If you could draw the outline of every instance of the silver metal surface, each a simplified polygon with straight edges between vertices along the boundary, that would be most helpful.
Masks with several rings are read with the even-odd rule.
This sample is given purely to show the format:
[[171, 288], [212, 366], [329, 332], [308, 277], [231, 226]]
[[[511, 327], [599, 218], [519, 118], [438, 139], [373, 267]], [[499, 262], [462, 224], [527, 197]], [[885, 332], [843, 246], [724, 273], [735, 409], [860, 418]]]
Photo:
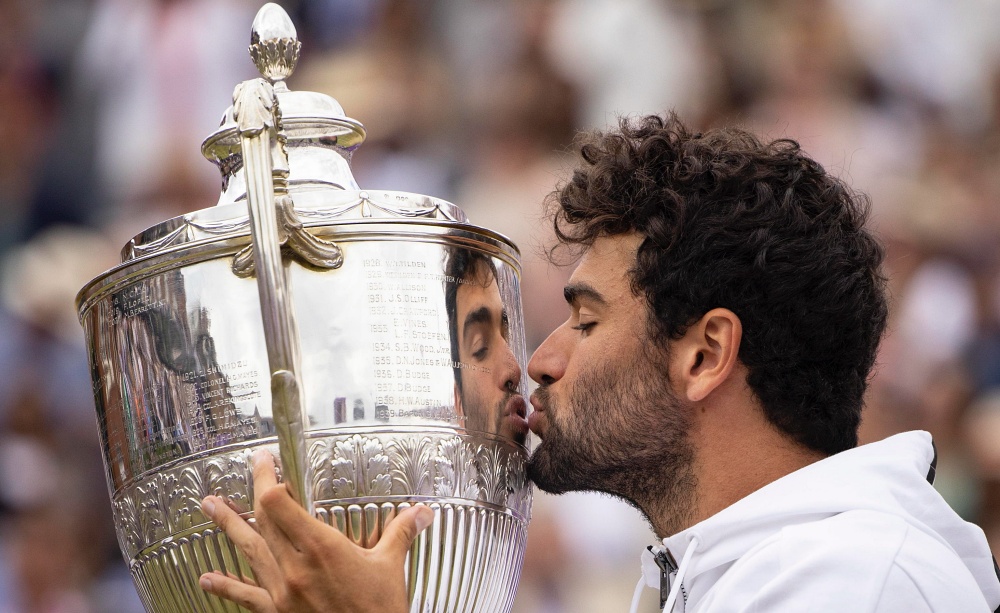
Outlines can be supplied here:
[[[300, 361], [298, 331], [290, 304], [289, 286], [280, 249], [290, 233], [281, 226], [278, 210], [279, 200], [283, 211], [291, 209], [292, 203], [286, 192], [287, 162], [283, 144], [276, 129], [281, 117], [272, 85], [262, 78], [239, 84], [234, 94], [234, 114], [238, 124], [245, 169], [252, 247], [250, 251], [257, 284], [270, 376], [272, 407], [284, 477], [292, 497], [311, 513], [313, 509], [311, 493], [307, 486], [310, 476], [306, 462], [304, 416], [301, 400]], [[275, 12], [269, 6], [259, 15], [254, 28], [252, 50], [275, 42], [261, 39], [257, 27], [262, 15]], [[236, 257], [232, 269], [238, 274], [252, 271]], [[339, 267], [342, 259], [339, 248], [334, 247], [338, 256], [331, 268]], [[293, 66], [279, 72], [283, 77]], [[281, 193], [276, 197], [277, 186]]]
[[298, 50], [290, 20], [270, 4], [257, 17], [251, 52], [269, 81], [245, 82], [221, 126], [202, 147], [223, 174], [223, 192], [218, 205], [157, 224], [136, 236], [122, 251], [122, 263], [81, 289], [77, 304], [88, 340], [98, 420], [120, 545], [147, 610], [158, 612], [237, 611], [237, 606], [205, 594], [196, 584], [200, 573], [213, 569], [250, 577], [250, 568], [221, 532], [200, 513], [200, 500], [210, 493], [228, 498], [249, 520], [253, 518], [250, 454], [261, 446], [277, 451], [282, 410], [292, 406], [288, 439], [297, 450], [280, 449], [282, 479], [299, 482], [301, 500], [312, 505], [317, 516], [362, 546], [371, 546], [401, 507], [421, 503], [435, 509], [435, 523], [417, 540], [406, 561], [412, 611], [509, 611], [524, 550], [532, 494], [525, 473], [525, 351], [517, 249], [504, 237], [469, 224], [459, 208], [431, 196], [358, 188], [350, 172], [349, 156], [364, 138], [364, 129], [326, 95], [288, 91], [280, 81], [292, 71]]
[[249, 48], [250, 55], [260, 73], [272, 83], [281, 82], [292, 74], [299, 57], [301, 48], [294, 25], [289, 17], [281, 7], [273, 3], [267, 3], [259, 10], [251, 28], [251, 42]]

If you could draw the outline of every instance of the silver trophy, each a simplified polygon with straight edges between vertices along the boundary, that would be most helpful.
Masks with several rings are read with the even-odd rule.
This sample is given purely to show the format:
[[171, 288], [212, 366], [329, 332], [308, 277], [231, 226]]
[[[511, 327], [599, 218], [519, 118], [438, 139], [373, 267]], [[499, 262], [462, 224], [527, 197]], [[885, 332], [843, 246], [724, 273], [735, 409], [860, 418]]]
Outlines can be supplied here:
[[248, 519], [254, 514], [250, 454], [264, 447], [279, 455], [281, 476], [301, 505], [363, 547], [373, 544], [398, 511], [416, 503], [435, 509], [435, 522], [415, 541], [406, 562], [411, 611], [510, 611], [522, 561], [532, 494], [526, 477], [525, 352], [517, 248], [501, 235], [469, 224], [461, 210], [448, 202], [418, 194], [360, 189], [350, 171], [350, 155], [365, 139], [365, 130], [328, 95], [290, 91], [283, 81], [293, 71], [300, 49], [291, 20], [278, 5], [267, 4], [253, 23], [250, 53], [264, 78], [240, 83], [220, 127], [202, 144], [203, 154], [221, 169], [223, 189], [218, 205], [159, 223], [136, 236], [123, 248], [122, 263], [86, 285], [77, 300], [87, 338], [98, 419], [117, 534], [140, 596], [149, 612], [236, 611], [239, 607], [201, 591], [198, 575], [211, 569], [249, 578], [252, 571], [224, 534], [199, 511], [205, 495], [225, 496]]

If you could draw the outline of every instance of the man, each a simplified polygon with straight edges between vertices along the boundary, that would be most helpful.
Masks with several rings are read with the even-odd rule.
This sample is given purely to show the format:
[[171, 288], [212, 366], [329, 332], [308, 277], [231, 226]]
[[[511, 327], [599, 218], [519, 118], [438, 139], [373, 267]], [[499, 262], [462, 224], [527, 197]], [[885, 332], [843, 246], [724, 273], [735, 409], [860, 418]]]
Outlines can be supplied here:
[[518, 389], [521, 379], [520, 369], [509, 343], [510, 326], [508, 314], [501, 297], [495, 266], [487, 254], [460, 247], [450, 250], [445, 268], [448, 279], [445, 290], [445, 303], [450, 327], [451, 351], [455, 380], [455, 408], [463, 426], [469, 430], [501, 435], [524, 445], [527, 434], [527, 425], [524, 419], [527, 407]]
[[[562, 243], [584, 247], [582, 258], [565, 290], [571, 316], [534, 354], [528, 372], [540, 386], [532, 397], [531, 429], [542, 438], [528, 466], [535, 484], [548, 491], [599, 490], [624, 498], [642, 510], [663, 542], [644, 559], [645, 582], [659, 588], [667, 611], [989, 611], [1000, 607], [1000, 581], [981, 529], [960, 520], [930, 486], [935, 456], [926, 433], [909, 433], [856, 449], [863, 395], [887, 316], [880, 246], [864, 228], [866, 203], [785, 139], [767, 144], [738, 129], [691, 134], [675, 117], [650, 117], [586, 139], [581, 148], [582, 164], [555, 197], [555, 229]], [[406, 610], [400, 567], [410, 541], [430, 520], [423, 509], [399, 515], [375, 550], [360, 550], [303, 512], [275, 482], [269, 457], [255, 462], [261, 537], [215, 499], [205, 499], [208, 512], [248, 554], [263, 586], [251, 586], [210, 574], [205, 588], [261, 611]], [[383, 592], [391, 599], [359, 600]]]

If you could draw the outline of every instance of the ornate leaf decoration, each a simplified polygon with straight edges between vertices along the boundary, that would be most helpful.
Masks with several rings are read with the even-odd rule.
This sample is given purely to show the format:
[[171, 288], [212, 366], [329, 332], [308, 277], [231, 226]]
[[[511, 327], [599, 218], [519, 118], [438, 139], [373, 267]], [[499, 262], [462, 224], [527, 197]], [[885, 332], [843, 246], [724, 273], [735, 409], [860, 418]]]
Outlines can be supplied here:
[[333, 497], [333, 472], [331, 462], [331, 446], [329, 442], [324, 440], [316, 440], [308, 449], [308, 460], [312, 470], [312, 480], [313, 496], [315, 500], [325, 500]]
[[508, 493], [507, 466], [501, 454], [500, 446], [492, 445], [479, 446], [476, 456], [479, 469], [478, 474], [478, 482], [486, 502], [505, 505]]
[[177, 530], [173, 524], [173, 501], [180, 491], [180, 482], [177, 474], [172, 472], [158, 474], [157, 487], [154, 493], [157, 505], [166, 527], [169, 534], [172, 534]]
[[253, 134], [258, 133], [268, 127], [273, 127], [275, 123], [273, 108], [274, 95], [272, 85], [263, 79], [258, 78], [238, 84], [233, 95], [233, 113], [241, 132]]
[[291, 74], [299, 58], [301, 49], [301, 43], [293, 37], [253, 41], [249, 47], [250, 56], [260, 72], [262, 74], [273, 80], [285, 78]]
[[508, 466], [507, 470], [508, 488], [509, 494], [505, 505], [522, 515], [529, 519], [532, 496], [532, 491], [527, 479], [526, 459], [524, 453], [520, 452], [508, 454], [507, 461]]
[[377, 439], [370, 439], [357, 434], [345, 441], [337, 441], [335, 448], [336, 458], [331, 462], [335, 477], [332, 483], [335, 497], [344, 498], [367, 496], [386, 496], [391, 494], [392, 479], [389, 473], [389, 460], [384, 451], [382, 443]]
[[250, 491], [252, 479], [248, 452], [244, 452], [226, 457], [214, 458], [207, 461], [205, 467], [207, 493], [226, 498], [233, 502], [240, 511], [249, 511], [251, 507], [251, 495]]
[[480, 494], [474, 462], [474, 455], [460, 437], [453, 437], [440, 442], [438, 446], [438, 456], [436, 460], [437, 475], [435, 479], [435, 493], [440, 496], [466, 498], [476, 500]]
[[120, 548], [130, 558], [146, 544], [139, 523], [139, 514], [133, 496], [125, 492], [113, 505]]
[[376, 439], [368, 439], [363, 445], [364, 477], [362, 481], [368, 489], [364, 495], [379, 496], [386, 496], [391, 494], [392, 479], [389, 473], [389, 460], [380, 441]]
[[[453, 435], [429, 434], [386, 437], [385, 442], [377, 436], [355, 434], [311, 440], [308, 455], [313, 471], [314, 499], [321, 500], [399, 495], [433, 496], [479, 500], [507, 507], [527, 520], [530, 512], [532, 490], [526, 476], [526, 453], [491, 443], [476, 443], [467, 437]], [[212, 494], [232, 500], [241, 512], [251, 510], [253, 496], [251, 458], [254, 449], [243, 449], [218, 456], [208, 457], [146, 477], [123, 492], [113, 502], [119, 543], [128, 558], [152, 544], [208, 520], [200, 512], [200, 503], [205, 495]]]
[[234, 257], [231, 267], [232, 271], [237, 277], [244, 278], [248, 278], [254, 275], [253, 245], [251, 244], [239, 251]]
[[334, 476], [332, 484], [334, 498], [352, 498], [358, 496], [358, 491], [355, 481], [357, 472], [358, 458], [359, 453], [354, 444], [350, 441], [337, 441], [335, 445], [336, 453], [331, 465]]
[[144, 538], [146, 543], [152, 542], [167, 537], [169, 533], [165, 518], [160, 506], [158, 492], [162, 480], [158, 476], [136, 489], [136, 496], [138, 504], [138, 521], [139, 529]]
[[400, 494], [419, 495], [433, 495], [434, 491], [433, 474], [433, 445], [428, 437], [418, 438], [406, 437], [390, 443], [390, 450], [394, 452], [391, 459], [392, 465], [392, 478], [398, 489]]
[[174, 480], [175, 488], [169, 497], [168, 504], [170, 524], [173, 531], [182, 530], [204, 522], [208, 519], [201, 513], [200, 506], [201, 499], [209, 493], [198, 465], [186, 467], [180, 471], [178, 477]]

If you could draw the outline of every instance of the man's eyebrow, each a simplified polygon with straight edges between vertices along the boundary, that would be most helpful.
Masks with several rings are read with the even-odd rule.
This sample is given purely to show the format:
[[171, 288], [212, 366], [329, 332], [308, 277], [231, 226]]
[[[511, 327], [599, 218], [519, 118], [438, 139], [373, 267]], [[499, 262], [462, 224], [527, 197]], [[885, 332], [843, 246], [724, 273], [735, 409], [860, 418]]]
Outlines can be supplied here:
[[468, 313], [463, 323], [463, 335], [464, 337], [470, 327], [476, 324], [492, 324], [492, 314], [490, 310], [487, 306], [483, 306]]
[[580, 300], [587, 300], [603, 306], [607, 304], [607, 301], [600, 292], [588, 284], [584, 283], [573, 283], [564, 287], [564, 297], [567, 303], [574, 306], [578, 304]]

